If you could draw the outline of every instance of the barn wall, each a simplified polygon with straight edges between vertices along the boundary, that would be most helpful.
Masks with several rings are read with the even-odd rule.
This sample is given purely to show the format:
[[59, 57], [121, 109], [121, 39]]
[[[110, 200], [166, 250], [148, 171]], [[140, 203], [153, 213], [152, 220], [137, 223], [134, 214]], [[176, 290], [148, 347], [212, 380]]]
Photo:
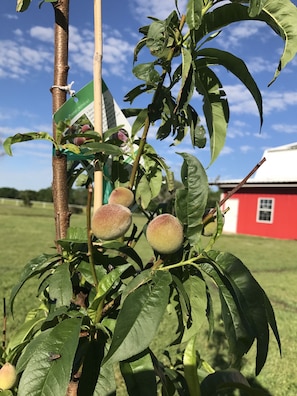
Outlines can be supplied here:
[[[233, 199], [239, 199], [237, 226], [237, 233], [242, 234], [261, 236], [284, 239], [297, 239], [297, 188], [292, 188], [288, 189], [282, 188], [277, 189], [269, 188], [250, 188], [246, 189], [243, 189], [232, 196]], [[273, 223], [262, 223], [257, 221], [258, 198], [273, 198], [274, 200]], [[229, 206], [227, 201], [225, 206]]]

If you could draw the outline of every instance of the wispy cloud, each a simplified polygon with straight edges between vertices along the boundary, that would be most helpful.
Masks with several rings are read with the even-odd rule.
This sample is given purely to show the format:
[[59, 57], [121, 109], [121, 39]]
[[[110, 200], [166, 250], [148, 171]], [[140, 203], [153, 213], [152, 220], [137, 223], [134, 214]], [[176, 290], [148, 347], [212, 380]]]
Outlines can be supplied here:
[[220, 154], [221, 155], [228, 155], [234, 152], [234, 149], [232, 147], [225, 145], [222, 150]]
[[297, 134], [297, 125], [295, 124], [283, 124], [277, 123], [279, 124], [274, 124], [272, 125], [272, 129], [278, 132], [290, 134]]
[[[14, 30], [15, 40], [4, 40], [0, 41], [0, 78], [23, 79], [33, 71], [42, 71], [51, 72], [53, 61], [53, 43], [54, 31], [52, 27], [34, 26], [29, 31], [29, 39], [25, 39], [22, 31], [19, 29]], [[103, 35], [103, 73], [106, 75], [114, 75], [126, 78], [127, 74], [126, 70], [127, 64], [131, 69], [134, 47], [116, 28], [112, 30], [106, 26], [108, 33]], [[87, 72], [91, 74], [93, 70], [94, 44], [93, 32], [89, 29], [79, 29], [74, 26], [70, 26], [69, 31], [69, 62], [71, 70]], [[49, 48], [48, 44], [52, 44]]]
[[52, 61], [52, 57], [50, 52], [45, 48], [33, 48], [26, 45], [20, 46], [17, 41], [9, 40], [2, 40], [0, 43], [0, 78], [22, 79], [30, 73], [30, 71], [36, 71], [45, 70], [51, 65]]
[[271, 60], [258, 56], [257, 57], [253, 57], [248, 60], [247, 60], [246, 64], [251, 74], [259, 73], [263, 72], [274, 73], [276, 69], [277, 65], [277, 63], [272, 63]]
[[251, 146], [247, 145], [243, 145], [239, 147], [240, 151], [245, 154], [249, 152], [250, 151], [254, 150], [255, 149]]
[[275, 111], [281, 111], [285, 110], [291, 106], [295, 106], [297, 103], [297, 92], [295, 91], [285, 91], [281, 92], [275, 91], [269, 91], [267, 90], [262, 93], [263, 94], [264, 102], [264, 111], [267, 115]]
[[[150, 1], [144, 0], [130, 0], [130, 7], [134, 15], [136, 20], [141, 21], [141, 23], [147, 23], [148, 21], [147, 17], [149, 16], [158, 17], [158, 19], [164, 19], [168, 17], [175, 5], [173, 0], [169, 1], [151, 0]], [[182, 13], [185, 10], [186, 0], [181, 0], [178, 3], [179, 9]]]
[[31, 28], [29, 33], [31, 37], [39, 40], [45, 42], [53, 43], [54, 36], [54, 32], [53, 28], [49, 27], [35, 26]]
[[7, 19], [13, 20], [17, 20], [18, 18], [18, 16], [14, 14], [6, 13], [2, 15], [4, 16], [3, 17]]
[[219, 44], [221, 48], [228, 49], [233, 48], [244, 47], [246, 40], [254, 36], [259, 37], [259, 33], [263, 28], [263, 23], [256, 21], [243, 21], [239, 23], [235, 23], [231, 25], [227, 28], [218, 36], [216, 40]]

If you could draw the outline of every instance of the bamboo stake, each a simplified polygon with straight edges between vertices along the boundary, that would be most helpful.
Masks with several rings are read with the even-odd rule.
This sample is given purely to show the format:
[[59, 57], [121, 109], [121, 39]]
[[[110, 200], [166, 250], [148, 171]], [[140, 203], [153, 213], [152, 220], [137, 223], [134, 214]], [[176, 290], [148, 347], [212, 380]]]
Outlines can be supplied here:
[[[94, 130], [99, 133], [101, 137], [103, 136], [102, 127], [102, 58], [103, 54], [102, 47], [102, 15], [101, 0], [94, 0], [94, 49], [93, 72], [94, 94]], [[94, 176], [94, 211], [99, 208], [102, 204], [103, 196], [103, 170], [100, 165], [98, 161], [95, 163]]]

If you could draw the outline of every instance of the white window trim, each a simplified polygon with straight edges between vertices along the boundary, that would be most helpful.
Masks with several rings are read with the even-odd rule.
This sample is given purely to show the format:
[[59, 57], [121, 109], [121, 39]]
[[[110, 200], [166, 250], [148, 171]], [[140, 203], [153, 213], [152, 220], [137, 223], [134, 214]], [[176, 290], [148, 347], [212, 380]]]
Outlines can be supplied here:
[[[256, 220], [257, 223], [272, 224], [273, 222], [274, 216], [275, 198], [271, 197], [258, 197], [257, 207]], [[260, 208], [260, 204], [262, 200], [268, 200], [272, 201], [271, 210], [270, 209], [271, 213], [270, 221], [260, 220], [259, 217], [260, 212], [262, 209]]]

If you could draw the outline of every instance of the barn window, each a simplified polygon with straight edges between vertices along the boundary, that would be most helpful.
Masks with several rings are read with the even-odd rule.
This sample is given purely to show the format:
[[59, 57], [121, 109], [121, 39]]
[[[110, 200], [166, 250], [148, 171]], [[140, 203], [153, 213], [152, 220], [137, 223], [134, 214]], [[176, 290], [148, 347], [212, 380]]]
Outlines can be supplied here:
[[257, 220], [258, 222], [271, 223], [272, 223], [273, 219], [273, 217], [274, 199], [268, 198], [259, 198], [258, 201]]

